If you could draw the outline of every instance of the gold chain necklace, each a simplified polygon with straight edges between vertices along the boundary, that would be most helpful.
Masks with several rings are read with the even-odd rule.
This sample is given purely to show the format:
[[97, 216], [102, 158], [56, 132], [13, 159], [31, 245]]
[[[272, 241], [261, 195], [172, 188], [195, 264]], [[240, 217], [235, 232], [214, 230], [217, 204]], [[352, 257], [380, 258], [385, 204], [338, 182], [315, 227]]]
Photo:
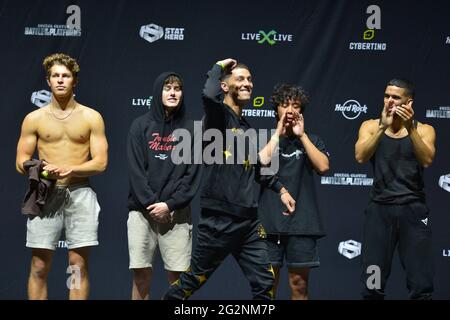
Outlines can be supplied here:
[[73, 112], [77, 105], [77, 103], [74, 103], [74, 106], [70, 112], [66, 115], [62, 117], [58, 117], [52, 110], [52, 105], [51, 103], [49, 107], [50, 111], [55, 118], [59, 120], [64, 120], [68, 118]]

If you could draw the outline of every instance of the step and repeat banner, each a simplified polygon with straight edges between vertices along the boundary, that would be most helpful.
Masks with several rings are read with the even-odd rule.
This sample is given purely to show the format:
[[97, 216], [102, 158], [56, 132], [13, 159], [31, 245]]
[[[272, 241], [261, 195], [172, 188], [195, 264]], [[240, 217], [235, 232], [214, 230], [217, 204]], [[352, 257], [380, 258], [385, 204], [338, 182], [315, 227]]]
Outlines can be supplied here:
[[[354, 159], [354, 146], [361, 123], [367, 119], [378, 118], [382, 108], [385, 85], [393, 77], [409, 78], [416, 84], [415, 119], [433, 126], [437, 134], [435, 162], [425, 172], [425, 183], [433, 235], [433, 252], [435, 268], [435, 299], [450, 299], [450, 147], [450, 1], [334, 1], [330, 0], [232, 1], [114, 1], [0, 0], [0, 53], [1, 73], [0, 82], [2, 177], [0, 185], [2, 208], [0, 235], [3, 257], [0, 267], [0, 299], [25, 299], [31, 252], [25, 245], [27, 219], [19, 211], [27, 186], [27, 178], [15, 172], [15, 158], [21, 123], [26, 114], [49, 103], [50, 95], [42, 65], [43, 57], [56, 52], [67, 53], [78, 60], [81, 70], [75, 93], [78, 101], [99, 111], [104, 117], [109, 145], [109, 165], [106, 172], [90, 179], [101, 206], [99, 233], [100, 246], [91, 249], [90, 266], [91, 299], [128, 299], [131, 294], [131, 274], [129, 270], [126, 226], [128, 185], [125, 150], [126, 138], [132, 120], [152, 108], [152, 88], [155, 77], [165, 71], [172, 70], [182, 75], [185, 81], [184, 91], [189, 117], [199, 120], [202, 116], [201, 92], [207, 72], [216, 61], [230, 57], [249, 65], [254, 79], [253, 100], [242, 112], [255, 128], [275, 128], [275, 118], [269, 100], [274, 85], [282, 81], [301, 85], [310, 93], [311, 101], [305, 115], [305, 129], [322, 137], [330, 153], [330, 171], [316, 180], [321, 209], [326, 225], [327, 236], [319, 241], [321, 266], [310, 273], [310, 295], [311, 299], [359, 299], [361, 286], [359, 280], [363, 216], [373, 178], [370, 164], [359, 165]], [[193, 299], [247, 299], [251, 297], [248, 283], [234, 260], [229, 257]], [[49, 299], [67, 299], [67, 250], [63, 236], [55, 253], [48, 281]], [[405, 274], [396, 255], [387, 289], [387, 299], [402, 299], [408, 297]], [[158, 255], [151, 287], [152, 297], [158, 300], [167, 287], [167, 279]], [[289, 299], [290, 294], [284, 269], [278, 293], [278, 299]], [[194, 245], [199, 212], [198, 195], [193, 202]]]

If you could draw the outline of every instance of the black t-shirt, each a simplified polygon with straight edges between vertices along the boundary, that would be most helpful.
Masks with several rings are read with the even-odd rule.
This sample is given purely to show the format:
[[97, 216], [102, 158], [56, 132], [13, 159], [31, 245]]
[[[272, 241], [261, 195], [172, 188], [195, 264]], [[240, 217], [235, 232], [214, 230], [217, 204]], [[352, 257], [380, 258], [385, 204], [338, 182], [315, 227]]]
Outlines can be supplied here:
[[[280, 195], [268, 189], [264, 188], [261, 195], [258, 211], [259, 217], [268, 234], [303, 235], [308, 235], [320, 237], [325, 235], [323, 222], [319, 211], [314, 179], [316, 178], [313, 167], [299, 138], [294, 136], [293, 137], [281, 138], [279, 145], [279, 170], [277, 174], [281, 183], [286, 187], [291, 195], [296, 201], [296, 209], [294, 214], [286, 216], [281, 213], [285, 210], [280, 200]], [[328, 156], [328, 153], [322, 140], [316, 135], [307, 133], [312, 143], [322, 152]]]

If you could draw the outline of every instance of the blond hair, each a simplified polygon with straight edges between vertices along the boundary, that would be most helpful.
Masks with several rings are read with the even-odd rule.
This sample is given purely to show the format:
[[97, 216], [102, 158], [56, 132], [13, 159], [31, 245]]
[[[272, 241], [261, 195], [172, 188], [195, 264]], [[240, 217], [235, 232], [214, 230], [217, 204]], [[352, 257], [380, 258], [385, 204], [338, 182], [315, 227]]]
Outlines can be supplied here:
[[62, 65], [68, 68], [71, 72], [75, 80], [77, 80], [79, 71], [80, 71], [80, 67], [75, 59], [65, 54], [61, 53], [55, 53], [44, 58], [43, 62], [44, 70], [45, 68], [47, 74], [47, 78], [49, 78], [51, 73], [51, 68], [55, 65]]

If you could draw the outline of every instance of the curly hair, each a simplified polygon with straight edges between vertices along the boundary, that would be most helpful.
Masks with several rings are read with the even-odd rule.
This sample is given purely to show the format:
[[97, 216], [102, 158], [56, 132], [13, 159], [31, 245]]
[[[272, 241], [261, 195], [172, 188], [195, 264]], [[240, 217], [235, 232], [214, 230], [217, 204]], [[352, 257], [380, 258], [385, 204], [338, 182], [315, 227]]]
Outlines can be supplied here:
[[55, 65], [62, 65], [68, 68], [71, 72], [75, 80], [78, 78], [78, 74], [80, 70], [80, 68], [76, 60], [73, 58], [65, 54], [61, 53], [55, 53], [44, 58], [43, 62], [43, 66], [46, 71], [47, 75], [47, 78], [49, 78], [51, 74], [51, 68]]
[[274, 88], [270, 101], [276, 114], [277, 112], [277, 107], [282, 104], [287, 102], [290, 100], [299, 100], [301, 104], [301, 113], [304, 112], [309, 102], [309, 97], [305, 90], [302, 87], [294, 85], [282, 83], [283, 84], [277, 84]]

